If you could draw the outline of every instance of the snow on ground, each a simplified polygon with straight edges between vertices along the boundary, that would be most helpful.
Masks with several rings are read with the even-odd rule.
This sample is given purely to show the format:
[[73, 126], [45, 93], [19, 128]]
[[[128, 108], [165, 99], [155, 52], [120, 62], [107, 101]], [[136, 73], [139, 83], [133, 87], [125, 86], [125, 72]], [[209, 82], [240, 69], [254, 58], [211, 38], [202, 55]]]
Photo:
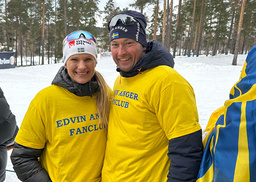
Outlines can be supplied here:
[[[209, 118], [212, 112], [224, 104], [225, 100], [229, 99], [229, 93], [232, 86], [238, 81], [242, 67], [245, 61], [246, 55], [238, 55], [238, 66], [232, 66], [233, 55], [219, 55], [214, 57], [210, 56], [189, 57], [177, 56], [176, 55], [174, 68], [191, 84], [195, 92], [199, 116], [200, 123], [203, 129], [206, 127]], [[0, 70], [0, 85], [11, 108], [12, 112], [16, 115], [16, 119], [19, 126], [31, 101], [38, 91], [50, 85], [52, 80], [60, 67], [64, 63], [57, 63], [59, 64], [43, 65], [24, 67], [20, 67], [9, 69], [4, 69]], [[116, 77], [119, 74], [115, 71], [116, 67], [111, 57], [104, 57], [98, 60], [97, 69], [102, 74], [111, 88], [112, 88]], [[14, 182], [19, 181], [14, 172], [8, 171], [7, 172], [6, 182]], [[13, 170], [12, 165], [9, 158], [7, 168], [9, 170]], [[10, 155], [11, 151], [7, 153]]]

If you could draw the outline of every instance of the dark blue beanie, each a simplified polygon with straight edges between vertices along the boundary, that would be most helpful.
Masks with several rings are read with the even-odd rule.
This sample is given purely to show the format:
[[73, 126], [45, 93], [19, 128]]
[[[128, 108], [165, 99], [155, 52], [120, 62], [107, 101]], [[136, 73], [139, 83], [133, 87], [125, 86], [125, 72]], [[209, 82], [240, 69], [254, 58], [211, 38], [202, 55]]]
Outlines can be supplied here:
[[123, 21], [117, 21], [116, 25], [111, 27], [110, 28], [110, 41], [120, 38], [129, 38], [134, 40], [138, 42], [144, 46], [145, 47], [147, 47], [147, 45], [145, 29], [147, 25], [146, 19], [144, 15], [138, 12], [130, 10], [126, 10], [119, 13], [120, 14], [126, 14], [132, 16], [139, 23], [129, 25], [125, 25], [121, 22]]

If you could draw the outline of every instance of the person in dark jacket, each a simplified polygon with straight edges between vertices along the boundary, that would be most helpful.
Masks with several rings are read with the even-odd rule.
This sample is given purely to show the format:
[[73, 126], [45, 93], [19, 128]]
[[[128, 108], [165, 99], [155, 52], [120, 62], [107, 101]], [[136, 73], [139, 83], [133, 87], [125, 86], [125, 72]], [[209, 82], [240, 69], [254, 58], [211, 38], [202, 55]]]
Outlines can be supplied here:
[[145, 30], [146, 26], [146, 18], [141, 13], [129, 10], [125, 10], [112, 18], [109, 23], [110, 37], [110, 45], [113, 58], [117, 66], [117, 71], [121, 73], [117, 78], [113, 90], [114, 94], [112, 106], [110, 112], [107, 145], [102, 174], [102, 182], [121, 182], [125, 181], [148, 182], [192, 182], [196, 180], [203, 152], [202, 137], [202, 132], [200, 124], [198, 122], [198, 115], [194, 92], [190, 84], [172, 68], [174, 65], [173, 57], [159, 42], [155, 41], [147, 42]]
[[52, 82], [52, 85], [40, 91], [31, 102], [29, 107], [23, 120], [19, 131], [15, 140], [14, 148], [11, 157], [14, 168], [19, 179], [26, 182], [45, 182], [52, 181], [57, 182], [61, 181], [76, 182], [97, 182], [101, 181], [101, 172], [105, 152], [106, 138], [106, 130], [110, 104], [111, 90], [107, 85], [100, 73], [95, 70], [97, 62], [97, 57], [96, 40], [92, 34], [86, 31], [78, 30], [67, 35], [63, 42], [63, 58], [65, 65], [61, 67]]
[[9, 105], [7, 101], [1, 88], [0, 89], [0, 180], [1, 182], [5, 180], [6, 175], [7, 155], [7, 150], [11, 149], [14, 143], [14, 140], [16, 135], [18, 131], [18, 126], [16, 125], [16, 121], [15, 116], [10, 109]]

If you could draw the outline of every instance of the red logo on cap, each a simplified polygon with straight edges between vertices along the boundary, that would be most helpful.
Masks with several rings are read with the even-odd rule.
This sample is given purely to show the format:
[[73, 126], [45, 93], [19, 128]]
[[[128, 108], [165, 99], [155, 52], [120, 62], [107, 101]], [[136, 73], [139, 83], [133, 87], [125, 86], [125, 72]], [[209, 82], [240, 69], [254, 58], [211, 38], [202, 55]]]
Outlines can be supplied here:
[[69, 48], [72, 48], [70, 47], [75, 46], [75, 40], [73, 40], [69, 42]]

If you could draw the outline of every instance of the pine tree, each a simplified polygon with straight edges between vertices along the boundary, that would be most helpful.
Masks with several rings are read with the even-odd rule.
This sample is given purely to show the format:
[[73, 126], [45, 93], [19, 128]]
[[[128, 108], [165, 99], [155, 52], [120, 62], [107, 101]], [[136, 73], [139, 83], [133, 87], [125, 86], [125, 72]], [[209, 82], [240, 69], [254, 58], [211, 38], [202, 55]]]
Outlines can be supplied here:
[[143, 14], [143, 11], [146, 5], [149, 4], [151, 4], [155, 1], [153, 0], [137, 0], [133, 3], [129, 5], [132, 7], [134, 7], [139, 9], [142, 14]]
[[196, 4], [196, 0], [193, 0], [193, 13], [191, 18], [191, 22], [192, 22], [190, 27], [189, 34], [190, 40], [189, 38], [188, 51], [188, 57], [190, 57], [191, 49], [192, 49], [192, 53], [193, 55], [194, 51], [192, 48], [193, 36], [194, 32], [195, 24], [195, 20]]
[[47, 56], [48, 64], [50, 64], [50, 58], [54, 57], [53, 56], [53, 54], [55, 47], [55, 42], [52, 40], [56, 39], [54, 37], [54, 29], [55, 27], [53, 23], [54, 19], [53, 1], [51, 0], [45, 0], [45, 14], [46, 30], [45, 28], [46, 43], [45, 45], [47, 49]]
[[102, 51], [110, 51], [110, 47], [109, 44], [110, 40], [109, 37], [109, 33], [108, 24], [112, 17], [116, 14], [121, 11], [120, 8], [116, 8], [114, 4], [114, 0], [108, 0], [104, 8], [104, 11], [102, 13], [106, 15], [103, 22], [103, 27], [101, 31], [101, 46]]
[[231, 40], [231, 36], [234, 28], [234, 19], [237, 5], [237, 1], [239, 0], [234, 0], [234, 4], [232, 5], [233, 0], [230, 0], [230, 5], [231, 3], [232, 7], [230, 10], [230, 14], [232, 14], [230, 25], [229, 30], [228, 38], [225, 51], [225, 54], [228, 54], [228, 50], [229, 51], [231, 50], [230, 46], [231, 42], [230, 44]]
[[154, 25], [153, 36], [153, 40], [156, 40], [157, 26], [157, 24], [158, 20], [157, 22], [158, 17], [159, 7], [159, 0], [157, 0], [156, 5], [154, 10], [155, 14], [154, 19]]
[[176, 30], [175, 37], [174, 46], [173, 57], [175, 58], [176, 51], [178, 38], [178, 31], [177, 31], [179, 28], [180, 22], [180, 18], [181, 6], [182, 0], [179, 0], [178, 10], [178, 14], [176, 24]]
[[199, 53], [202, 40], [203, 32], [204, 24], [205, 20], [205, 16], [206, 10], [208, 4], [208, 0], [202, 0], [201, 3], [200, 21], [199, 25], [199, 29], [197, 41], [197, 45], [196, 45], [197, 47], [196, 54], [198, 58], [199, 54]]
[[255, 27], [256, 23], [255, 21], [256, 11], [255, 9], [256, 1], [247, 1], [246, 3], [244, 16], [242, 29], [241, 32], [242, 39], [240, 49], [241, 49], [240, 53], [246, 53], [250, 50], [249, 47], [253, 47], [255, 44]]
[[[223, 51], [221, 52], [224, 52], [224, 47], [225, 43], [224, 42], [227, 36], [227, 26], [228, 16], [226, 9], [227, 11], [227, 3], [226, 3], [222, 0], [215, 4], [215, 5], [213, 9], [215, 13], [213, 14], [216, 15], [212, 18], [217, 21], [214, 23], [216, 23], [214, 35], [215, 35], [214, 40], [213, 50], [212, 54], [213, 56], [217, 54], [218, 46], [219, 48], [221, 43], [222, 45]], [[213, 4], [217, 1], [212, 1], [211, 4]]]
[[43, 0], [42, 5], [43, 8], [42, 13], [42, 66], [44, 63], [44, 51], [45, 37], [45, 1]]
[[173, 9], [173, 0], [171, 0], [170, 5], [169, 4], [169, 0], [168, 1], [167, 0], [168, 4], [167, 12], [168, 10], [167, 17], [168, 15], [167, 20], [167, 25], [166, 36], [165, 47], [169, 52], [170, 50], [170, 45], [171, 41], [170, 43], [172, 32], [172, 25]]
[[234, 56], [233, 60], [232, 65], [237, 65], [237, 59], [239, 46], [240, 42], [241, 32], [243, 22], [244, 12], [245, 6], [246, 4], [246, 0], [242, 0], [241, 10], [240, 15], [238, 29], [236, 42]]
[[30, 57], [30, 65], [34, 65], [35, 64], [34, 59], [35, 55], [39, 55], [41, 54], [40, 52], [41, 48], [40, 47], [42, 44], [42, 38], [41, 40], [42, 34], [42, 23], [41, 25], [42, 17], [42, 4], [38, 3], [38, 1], [36, 0], [31, 0], [29, 1], [29, 5], [28, 12], [29, 12], [28, 17], [29, 21], [28, 25], [27, 40], [27, 44], [29, 45]]
[[[13, 27], [15, 31], [16, 46], [15, 44], [16, 56], [19, 55], [20, 55], [21, 59], [21, 65], [23, 65], [23, 52], [24, 38], [26, 35], [27, 30], [28, 28], [27, 26], [29, 22], [28, 13], [28, 9], [30, 4], [26, 1], [24, 0], [12, 0], [8, 2], [8, 9], [9, 13], [8, 15], [10, 19], [10, 23], [13, 24]], [[16, 5], [19, 4], [19, 6]]]
[[3, 9], [4, 3], [3, 5], [2, 0], [0, 0], [0, 50], [1, 52], [1, 47], [4, 43], [5, 39], [4, 30], [4, 14]]
[[166, 10], [167, 12], [166, 8], [167, 10], [166, 5], [166, 0], [164, 0], [163, 15], [163, 23], [162, 38], [162, 44], [164, 47], [165, 43], [166, 29]]
[[[96, 29], [96, 21], [95, 16], [96, 18], [96, 12], [98, 12], [98, 8], [97, 3], [98, 5], [99, 0], [87, 0], [86, 3], [84, 3], [82, 12], [81, 19], [82, 28], [92, 33], [97, 37], [98, 33], [98, 31]], [[83, 2], [85, 2], [84, 0]]]

